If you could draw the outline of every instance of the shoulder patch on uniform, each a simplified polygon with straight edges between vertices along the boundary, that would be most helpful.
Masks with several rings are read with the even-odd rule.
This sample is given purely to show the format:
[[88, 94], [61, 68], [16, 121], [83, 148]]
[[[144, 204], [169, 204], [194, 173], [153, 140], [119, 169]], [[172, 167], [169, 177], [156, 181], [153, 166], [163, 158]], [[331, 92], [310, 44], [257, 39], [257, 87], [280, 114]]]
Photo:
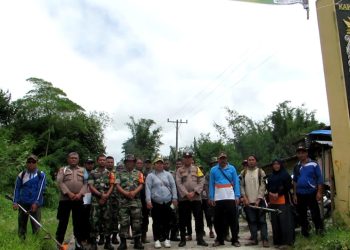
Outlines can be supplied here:
[[198, 177], [202, 177], [203, 176], [203, 172], [200, 170], [201, 169], [197, 167], [197, 175]]

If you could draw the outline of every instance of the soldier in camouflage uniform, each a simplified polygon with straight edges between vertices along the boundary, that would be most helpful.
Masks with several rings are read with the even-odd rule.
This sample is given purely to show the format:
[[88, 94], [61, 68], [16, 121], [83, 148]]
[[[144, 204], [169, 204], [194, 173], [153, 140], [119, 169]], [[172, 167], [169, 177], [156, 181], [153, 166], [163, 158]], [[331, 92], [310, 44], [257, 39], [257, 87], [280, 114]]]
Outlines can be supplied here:
[[[142, 243], [149, 243], [151, 242], [147, 240], [147, 234], [149, 223], [149, 218], [150, 210], [147, 208], [145, 190], [145, 186], [140, 192], [140, 196], [142, 207], [142, 238], [141, 236]], [[136, 164], [136, 169], [143, 173], [144, 179], [145, 180], [148, 174], [149, 173], [145, 171], [143, 167], [144, 164], [142, 160], [141, 159], [137, 159]]]
[[91, 227], [91, 235], [93, 248], [97, 250], [96, 238], [99, 232], [106, 238], [104, 249], [112, 250], [115, 248], [111, 245], [110, 238], [110, 233], [112, 230], [112, 223], [110, 211], [110, 196], [113, 190], [115, 181], [115, 177], [113, 173], [109, 171], [105, 168], [106, 160], [106, 155], [99, 155], [97, 159], [98, 168], [92, 170], [89, 176], [88, 180], [88, 184], [92, 194], [92, 204], [90, 217]]
[[[112, 244], [119, 244], [119, 243], [117, 236], [119, 232], [118, 226], [119, 226], [118, 220], [119, 206], [119, 195], [117, 190], [115, 186], [110, 197], [110, 206], [111, 212], [110, 210], [112, 222]], [[116, 176], [116, 169], [114, 165], [114, 158], [111, 156], [107, 156], [106, 161], [106, 168]]]
[[117, 190], [120, 194], [120, 206], [119, 210], [120, 228], [120, 238], [121, 242], [117, 250], [127, 249], [126, 239], [128, 236], [128, 232], [131, 221], [134, 240], [134, 249], [145, 249], [142, 245], [141, 240], [142, 207], [140, 197], [140, 191], [142, 190], [144, 182], [143, 174], [139, 171], [134, 168], [136, 161], [135, 157], [132, 155], [127, 155], [124, 161], [125, 167], [122, 171], [117, 174], [116, 183]]

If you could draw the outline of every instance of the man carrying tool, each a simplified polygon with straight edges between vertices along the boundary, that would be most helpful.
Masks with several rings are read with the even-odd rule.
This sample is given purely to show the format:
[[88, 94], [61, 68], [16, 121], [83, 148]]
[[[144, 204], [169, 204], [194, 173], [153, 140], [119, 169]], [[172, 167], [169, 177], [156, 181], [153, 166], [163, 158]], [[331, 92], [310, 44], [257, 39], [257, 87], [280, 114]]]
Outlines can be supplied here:
[[[38, 159], [36, 155], [31, 155], [27, 157], [26, 165], [26, 169], [19, 173], [16, 180], [15, 191], [14, 189], [13, 207], [16, 211], [20, 205], [32, 215], [39, 223], [41, 218], [41, 213], [40, 208], [43, 204], [43, 194], [46, 187], [46, 178], [45, 173], [37, 169], [37, 165]], [[28, 216], [26, 212], [19, 208], [18, 221], [18, 234], [21, 239], [24, 240], [26, 236]], [[32, 230], [33, 234], [37, 233], [40, 227], [40, 226], [32, 220], [31, 221]]]
[[249, 246], [258, 245], [258, 238], [257, 233], [259, 228], [261, 231], [261, 236], [263, 244], [263, 247], [269, 247], [268, 240], [268, 235], [266, 219], [266, 213], [258, 207], [267, 207], [264, 198], [266, 189], [265, 178], [266, 177], [265, 173], [262, 169], [257, 167], [257, 157], [251, 154], [248, 158], [248, 165], [247, 169], [243, 170], [241, 177], [241, 181], [240, 185], [241, 189], [241, 194], [243, 198], [243, 205], [244, 203], [248, 223], [252, 238], [251, 242], [250, 242], [245, 245]]

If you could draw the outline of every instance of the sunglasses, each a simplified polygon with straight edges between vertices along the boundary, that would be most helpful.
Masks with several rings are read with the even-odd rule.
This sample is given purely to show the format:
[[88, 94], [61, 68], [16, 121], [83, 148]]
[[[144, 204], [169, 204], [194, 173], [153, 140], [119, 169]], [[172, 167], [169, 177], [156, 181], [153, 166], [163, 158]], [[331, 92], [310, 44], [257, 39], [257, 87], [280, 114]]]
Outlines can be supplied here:
[[28, 160], [27, 163], [30, 164], [35, 164], [37, 162], [34, 160]]

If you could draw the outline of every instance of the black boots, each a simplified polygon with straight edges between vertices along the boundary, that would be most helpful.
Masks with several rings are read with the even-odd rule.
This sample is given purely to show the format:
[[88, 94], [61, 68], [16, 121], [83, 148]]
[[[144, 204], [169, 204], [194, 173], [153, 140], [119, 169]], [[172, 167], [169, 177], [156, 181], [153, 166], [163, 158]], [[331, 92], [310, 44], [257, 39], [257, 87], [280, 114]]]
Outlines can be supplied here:
[[180, 241], [178, 245], [179, 247], [183, 247], [186, 246], [186, 238], [183, 236], [182, 235]]
[[200, 246], [208, 246], [208, 243], [204, 241], [203, 237], [198, 237], [197, 240], [197, 245]]
[[141, 240], [143, 244], [149, 243], [151, 242], [147, 240], [146, 232], [143, 232], [142, 235]]
[[105, 239], [103, 234], [100, 234], [98, 243], [96, 244], [101, 245], [105, 244], [104, 243], [104, 239]]
[[110, 235], [107, 235], [105, 238], [104, 250], [105, 249], [110, 250], [114, 250], [114, 248], [111, 244], [111, 240]]
[[119, 244], [119, 242], [117, 237], [117, 233], [113, 233], [112, 238], [112, 244]]
[[89, 249], [93, 250], [97, 250], [98, 246], [97, 248], [96, 238], [94, 237], [92, 237], [91, 240], [91, 248]]
[[139, 236], [137, 237], [135, 237], [134, 240], [134, 249], [141, 249], [139, 250], [144, 249], [144, 247], [141, 242], [141, 237]]
[[124, 250], [128, 248], [127, 247], [126, 238], [124, 238], [120, 237], [120, 244], [118, 248], [116, 249], [120, 250]]

